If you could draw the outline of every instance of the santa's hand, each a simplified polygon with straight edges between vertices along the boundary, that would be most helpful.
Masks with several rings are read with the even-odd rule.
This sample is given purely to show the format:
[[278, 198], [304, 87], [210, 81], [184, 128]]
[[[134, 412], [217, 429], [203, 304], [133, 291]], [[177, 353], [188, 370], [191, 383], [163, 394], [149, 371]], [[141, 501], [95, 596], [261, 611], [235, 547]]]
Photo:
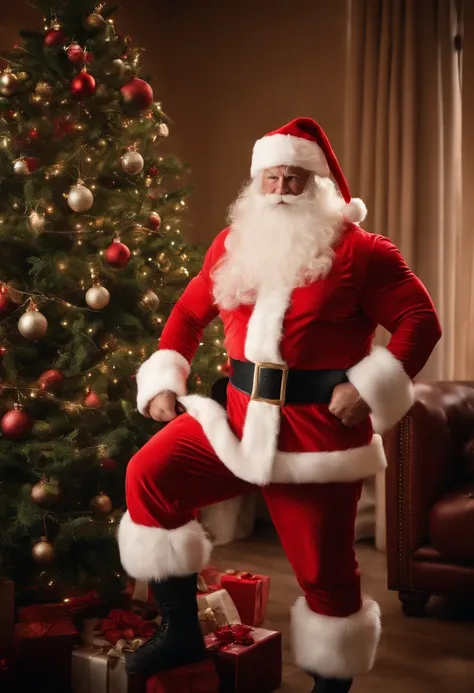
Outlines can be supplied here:
[[357, 389], [350, 383], [343, 383], [335, 386], [329, 406], [330, 413], [340, 419], [345, 426], [352, 427], [358, 425], [368, 417], [371, 412], [370, 408], [367, 404], [361, 397]]
[[150, 403], [149, 408], [149, 417], [158, 422], [169, 422], [176, 418], [178, 414], [183, 413], [184, 409], [177, 401], [177, 398], [175, 394], [170, 392], [159, 393]]

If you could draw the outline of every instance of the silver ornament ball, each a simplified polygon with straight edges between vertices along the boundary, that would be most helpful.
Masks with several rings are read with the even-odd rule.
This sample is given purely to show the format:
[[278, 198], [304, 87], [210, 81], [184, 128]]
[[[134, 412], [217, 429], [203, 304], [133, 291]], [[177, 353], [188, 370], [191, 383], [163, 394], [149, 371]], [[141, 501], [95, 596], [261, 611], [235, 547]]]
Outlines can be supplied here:
[[91, 287], [87, 292], [85, 296], [86, 302], [91, 309], [97, 310], [101, 310], [106, 307], [109, 303], [110, 299], [110, 294], [108, 290], [104, 287], [100, 285]]
[[22, 159], [19, 159], [14, 162], [13, 167], [14, 173], [18, 175], [26, 176], [30, 174], [26, 161]]
[[134, 175], [140, 173], [143, 169], [144, 165], [144, 161], [142, 156], [139, 152], [135, 151], [128, 151], [122, 156], [121, 160], [121, 164], [124, 171], [129, 174]]
[[35, 231], [40, 232], [44, 229], [45, 223], [45, 219], [43, 215], [35, 211], [32, 211], [29, 216], [29, 220], [31, 228]]
[[40, 339], [45, 336], [48, 327], [48, 323], [46, 317], [38, 311], [34, 310], [25, 312], [21, 317], [18, 323], [18, 328], [21, 335], [32, 342]]
[[160, 304], [160, 300], [157, 294], [153, 290], [148, 290], [143, 297], [143, 304], [152, 311], [156, 310]]
[[158, 129], [160, 136], [164, 137], [168, 137], [169, 133], [169, 128], [167, 124], [165, 123], [161, 123]]
[[17, 92], [20, 87], [20, 82], [16, 76], [10, 71], [4, 71], [0, 76], [0, 94], [7, 97], [11, 96]]
[[92, 192], [86, 187], [83, 185], [79, 184], [71, 188], [67, 198], [68, 204], [72, 210], [78, 213], [82, 213], [88, 211], [92, 207], [94, 200]]

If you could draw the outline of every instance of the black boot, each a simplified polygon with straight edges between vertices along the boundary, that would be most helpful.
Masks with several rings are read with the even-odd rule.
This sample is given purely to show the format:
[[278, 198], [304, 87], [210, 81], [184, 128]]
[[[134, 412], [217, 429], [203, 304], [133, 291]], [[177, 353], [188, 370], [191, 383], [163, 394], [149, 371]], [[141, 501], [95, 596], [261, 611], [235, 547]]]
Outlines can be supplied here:
[[162, 622], [156, 634], [152, 637], [134, 653], [127, 656], [126, 669], [129, 674], [146, 675], [151, 675], [157, 672], [201, 661], [207, 657], [205, 645], [198, 618], [197, 593], [197, 574], [184, 577], [174, 577], [161, 582], [151, 582], [150, 586], [156, 601], [160, 607], [162, 616]]
[[313, 675], [315, 683], [312, 693], [348, 693], [352, 685], [353, 681], [352, 679], [327, 679]]

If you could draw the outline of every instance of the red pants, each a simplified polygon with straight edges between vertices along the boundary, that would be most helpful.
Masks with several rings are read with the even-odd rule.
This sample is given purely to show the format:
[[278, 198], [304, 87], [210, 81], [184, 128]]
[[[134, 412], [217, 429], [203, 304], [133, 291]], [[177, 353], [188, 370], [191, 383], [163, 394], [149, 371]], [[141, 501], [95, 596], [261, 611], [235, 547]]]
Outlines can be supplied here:
[[[272, 484], [261, 489], [283, 547], [311, 611], [327, 616], [346, 617], [359, 611], [362, 604], [359, 572], [353, 545], [357, 506], [363, 482], [329, 484]], [[238, 496], [253, 489], [250, 485], [234, 476], [216, 456], [198, 422], [185, 413], [166, 426], [135, 455], [128, 466], [126, 482], [126, 497], [129, 515], [133, 523], [148, 528], [176, 529], [192, 521], [201, 507]]]

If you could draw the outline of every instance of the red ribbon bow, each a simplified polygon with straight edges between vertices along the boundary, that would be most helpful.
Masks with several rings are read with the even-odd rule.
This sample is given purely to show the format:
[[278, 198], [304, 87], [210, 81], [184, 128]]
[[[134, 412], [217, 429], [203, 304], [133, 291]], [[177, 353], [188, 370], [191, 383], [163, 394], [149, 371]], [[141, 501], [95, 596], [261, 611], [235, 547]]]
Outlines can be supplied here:
[[259, 579], [257, 575], [246, 572], [247, 573], [238, 573], [237, 575], [238, 579], [245, 580], [258, 581]]
[[254, 643], [254, 639], [250, 634], [252, 631], [252, 627], [241, 624], [234, 624], [218, 627], [214, 634], [214, 636], [218, 639], [220, 647], [225, 647], [234, 644], [238, 644], [248, 646]]
[[113, 609], [109, 614], [108, 618], [102, 620], [100, 626], [100, 631], [109, 642], [114, 645], [120, 640], [132, 640], [136, 638], [150, 638], [154, 633], [156, 628], [156, 624], [144, 620], [137, 614], [131, 611], [127, 611], [118, 609]]

